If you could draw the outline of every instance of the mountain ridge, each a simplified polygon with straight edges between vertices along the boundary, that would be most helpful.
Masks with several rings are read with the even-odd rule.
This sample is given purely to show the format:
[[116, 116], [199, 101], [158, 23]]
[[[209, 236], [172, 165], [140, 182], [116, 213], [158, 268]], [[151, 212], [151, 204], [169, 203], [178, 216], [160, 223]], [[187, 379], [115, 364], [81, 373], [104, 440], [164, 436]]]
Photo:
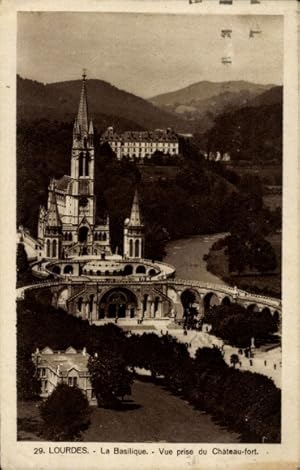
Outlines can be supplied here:
[[[230, 87], [231, 91], [245, 89], [249, 90], [250, 89], [264, 90], [265, 91], [278, 85], [273, 84], [258, 84], [251, 82], [243, 80], [236, 80], [216, 82], [214, 81], [204, 80], [189, 85], [185, 87], [169, 92], [156, 95], [148, 99], [151, 102], [165, 104], [167, 99], [176, 96], [181, 95], [181, 96], [192, 91], [196, 90], [198, 93], [196, 98], [199, 100], [217, 95], [227, 90], [228, 92]], [[208, 97], [208, 87], [211, 90]], [[203, 90], [204, 86], [206, 88]], [[199, 91], [201, 93], [199, 96]]]
[[[122, 90], [103, 80], [92, 79], [87, 81], [89, 109], [89, 113], [98, 128], [103, 131], [108, 122], [103, 122], [103, 115], [113, 117], [109, 125], [114, 126], [114, 121], [124, 120], [132, 123], [133, 128], [152, 130], [161, 127], [172, 127], [177, 130], [186, 130], [188, 126], [185, 120], [179, 116], [163, 111], [142, 98]], [[76, 116], [81, 87], [81, 80], [75, 80], [46, 84], [17, 76], [17, 118], [31, 121], [45, 118], [50, 120], [73, 121]]]

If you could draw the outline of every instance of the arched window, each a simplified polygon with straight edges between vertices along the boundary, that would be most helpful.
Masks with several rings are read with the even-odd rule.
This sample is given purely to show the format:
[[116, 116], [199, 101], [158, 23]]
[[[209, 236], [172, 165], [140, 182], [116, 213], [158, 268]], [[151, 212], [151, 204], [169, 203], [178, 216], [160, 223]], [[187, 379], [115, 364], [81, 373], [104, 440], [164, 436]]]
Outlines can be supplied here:
[[83, 300], [81, 296], [78, 300], [77, 305], [79, 313], [80, 312], [81, 312]]
[[107, 237], [106, 233], [103, 233], [103, 241], [106, 241]]
[[98, 236], [97, 232], [95, 232], [94, 237], [94, 241], [97, 241], [98, 240]]
[[55, 240], [53, 240], [52, 245], [52, 257], [56, 257], [57, 255], [57, 241]]
[[126, 265], [124, 269], [124, 275], [131, 275], [133, 272], [133, 267], [130, 265]]
[[133, 257], [133, 241], [134, 240], [130, 239], [129, 244], [129, 256], [132, 257]]
[[69, 233], [69, 241], [72, 241], [72, 233]]
[[89, 176], [89, 171], [90, 159], [88, 151], [86, 154], [85, 163], [85, 176]]
[[84, 226], [82, 226], [79, 230], [78, 236], [78, 240], [81, 244], [82, 243], [86, 241], [87, 241], [88, 234], [89, 230], [88, 227]]
[[139, 265], [136, 269], [136, 273], [139, 274], [144, 274], [146, 273], [146, 269], [145, 266], [141, 265]]
[[89, 300], [89, 307], [91, 313], [93, 309], [94, 296], [95, 295], [91, 294]]
[[84, 154], [81, 152], [79, 156], [79, 176], [84, 176], [83, 172], [84, 162]]
[[73, 267], [70, 265], [66, 265], [64, 268], [64, 274], [73, 274]]
[[54, 266], [52, 270], [52, 272], [56, 274], [60, 274], [61, 271], [59, 266]]
[[46, 255], [49, 259], [50, 255], [50, 241], [48, 238], [46, 246]]
[[139, 245], [139, 240], [136, 240], [135, 243], [135, 257], [139, 257], [139, 249], [140, 243]]

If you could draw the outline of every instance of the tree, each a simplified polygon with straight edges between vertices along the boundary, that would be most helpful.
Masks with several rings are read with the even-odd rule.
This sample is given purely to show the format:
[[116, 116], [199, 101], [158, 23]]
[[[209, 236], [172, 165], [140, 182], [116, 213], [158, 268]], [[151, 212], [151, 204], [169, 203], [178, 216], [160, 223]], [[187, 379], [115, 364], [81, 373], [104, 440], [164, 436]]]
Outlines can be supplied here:
[[29, 270], [29, 266], [28, 260], [24, 245], [23, 243], [18, 243], [17, 248], [17, 269], [18, 277]]
[[56, 440], [61, 441], [79, 439], [82, 430], [86, 429], [89, 424], [90, 410], [88, 401], [80, 389], [76, 387], [70, 387], [65, 384], [59, 384], [52, 393], [41, 406], [41, 416], [44, 422], [44, 428], [43, 433], [48, 440]]
[[36, 375], [35, 367], [31, 357], [31, 353], [24, 348], [18, 347], [17, 356], [17, 396], [18, 400], [33, 400], [37, 399], [40, 391], [40, 385]]
[[211, 348], [205, 347], [197, 349], [195, 357], [195, 370], [200, 372], [204, 371], [208, 369], [220, 369], [226, 366], [222, 353], [219, 348], [215, 347]]
[[251, 311], [236, 303], [231, 303], [233, 304], [215, 306], [207, 312], [205, 313], [204, 322], [212, 325], [212, 334], [230, 342], [230, 343], [240, 347], [246, 347], [250, 345], [251, 337], [254, 337], [262, 342], [267, 340], [269, 336], [277, 331], [278, 327], [278, 319], [272, 316], [269, 310], [265, 309], [261, 312]]
[[116, 351], [102, 350], [98, 357], [97, 353], [89, 358], [88, 367], [91, 377], [91, 382], [97, 398], [98, 406], [103, 406], [109, 408], [114, 408], [120, 404], [120, 397], [122, 398], [126, 395], [131, 395], [131, 386], [133, 381], [132, 374], [127, 369], [126, 364], [121, 355]]
[[253, 265], [257, 270], [261, 272], [270, 271], [276, 269], [277, 263], [276, 254], [273, 247], [268, 241], [263, 239], [259, 239], [254, 242], [252, 247]]

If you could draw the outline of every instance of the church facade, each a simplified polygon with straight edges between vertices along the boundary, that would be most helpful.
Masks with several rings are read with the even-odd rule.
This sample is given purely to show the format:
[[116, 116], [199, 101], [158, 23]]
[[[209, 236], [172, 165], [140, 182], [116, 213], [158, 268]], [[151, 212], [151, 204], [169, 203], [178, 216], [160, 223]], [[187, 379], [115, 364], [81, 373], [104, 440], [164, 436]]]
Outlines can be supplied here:
[[[107, 214], [104, 219], [98, 219], [96, 213], [96, 200], [94, 188], [94, 178], [95, 174], [94, 163], [94, 136], [93, 123], [88, 116], [88, 109], [86, 79], [85, 73], [83, 77], [78, 113], [74, 123], [70, 175], [65, 175], [59, 179], [52, 179], [48, 188], [48, 197], [47, 208], [41, 206], [38, 221], [38, 240], [41, 247], [39, 251], [39, 257], [49, 259], [62, 259], [70, 257], [87, 255], [92, 256], [97, 255], [103, 258], [111, 255], [109, 219]], [[141, 258], [143, 254], [143, 229], [139, 209], [138, 196], [136, 191], [130, 218], [125, 220], [124, 235], [124, 255], [128, 258]]]

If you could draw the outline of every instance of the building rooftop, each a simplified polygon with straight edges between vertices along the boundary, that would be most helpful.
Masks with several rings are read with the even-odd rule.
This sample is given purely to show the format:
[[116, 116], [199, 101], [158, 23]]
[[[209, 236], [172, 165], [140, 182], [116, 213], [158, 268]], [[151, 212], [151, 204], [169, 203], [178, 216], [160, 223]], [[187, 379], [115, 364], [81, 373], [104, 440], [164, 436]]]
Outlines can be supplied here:
[[68, 348], [64, 351], [56, 350], [46, 347], [41, 351], [37, 351], [33, 354], [35, 361], [38, 361], [38, 367], [49, 367], [56, 371], [57, 374], [63, 376], [67, 376], [69, 371], [72, 369], [76, 369], [80, 373], [87, 373], [88, 371], [87, 366], [88, 360], [90, 356], [85, 349], [78, 351], [71, 347]]
[[62, 191], [66, 191], [68, 187], [68, 186], [72, 179], [70, 176], [66, 175], [64, 175], [64, 176], [57, 180], [55, 180], [55, 185], [57, 190]]
[[131, 142], [178, 142], [178, 138], [176, 134], [171, 129], [163, 130], [159, 129], [154, 131], [127, 131], [120, 133], [114, 132], [113, 128], [108, 128], [101, 136], [102, 140], [110, 141]]

